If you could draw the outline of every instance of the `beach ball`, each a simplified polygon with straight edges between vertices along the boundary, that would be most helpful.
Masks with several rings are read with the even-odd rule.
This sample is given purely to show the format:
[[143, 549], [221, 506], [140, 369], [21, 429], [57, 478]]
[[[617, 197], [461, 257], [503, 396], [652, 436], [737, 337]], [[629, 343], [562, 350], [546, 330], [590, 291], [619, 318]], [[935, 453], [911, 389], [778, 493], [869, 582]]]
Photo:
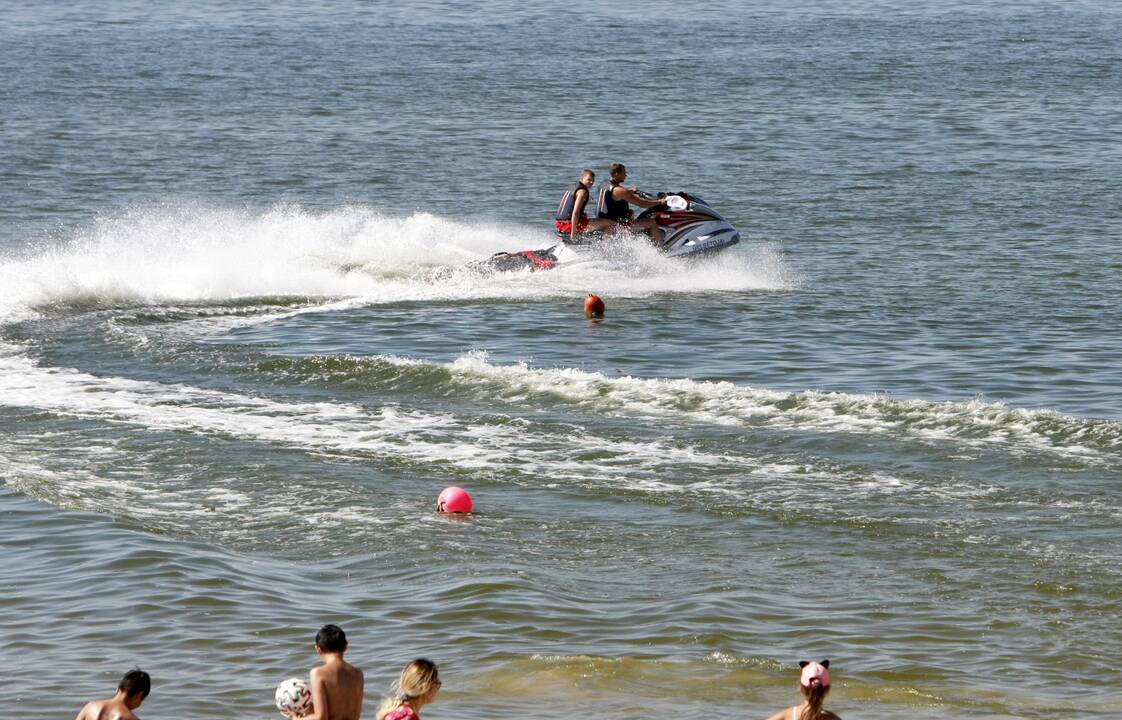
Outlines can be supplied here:
[[297, 678], [290, 678], [280, 683], [277, 687], [275, 693], [275, 703], [277, 708], [283, 712], [287, 711], [302, 717], [312, 711], [312, 699], [310, 690], [302, 680]]

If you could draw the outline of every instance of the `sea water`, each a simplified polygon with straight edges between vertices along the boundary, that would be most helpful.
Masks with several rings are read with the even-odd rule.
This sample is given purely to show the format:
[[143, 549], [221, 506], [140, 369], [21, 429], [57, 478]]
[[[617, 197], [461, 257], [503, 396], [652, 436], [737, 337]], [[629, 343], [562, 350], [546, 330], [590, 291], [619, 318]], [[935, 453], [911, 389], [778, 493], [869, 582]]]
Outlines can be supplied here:
[[[650, 3], [627, 7], [585, 3], [5, 3], [0, 12], [0, 644], [5, 706], [25, 718], [57, 718], [111, 693], [122, 672], [137, 664], [154, 677], [143, 718], [269, 718], [273, 686], [317, 662], [311, 643], [320, 624], [338, 622], [350, 637], [349, 659], [367, 671], [367, 716], [406, 660], [425, 655], [439, 662], [445, 687], [425, 718], [764, 716], [797, 701], [797, 660], [831, 658], [830, 707], [843, 716], [917, 718], [1119, 716], [1122, 594], [1122, 335], [1121, 331], [1122, 14], [1115, 2], [986, 2]], [[692, 264], [663, 259], [640, 238], [623, 239], [601, 259], [545, 273], [440, 273], [496, 252], [550, 246], [556, 198], [586, 165], [604, 178], [618, 160], [642, 189], [697, 193], [742, 231], [740, 246]], [[449, 484], [469, 489], [479, 512], [461, 520], [434, 515], [435, 496]], [[602, 322], [582, 316], [588, 291], [607, 301]]]

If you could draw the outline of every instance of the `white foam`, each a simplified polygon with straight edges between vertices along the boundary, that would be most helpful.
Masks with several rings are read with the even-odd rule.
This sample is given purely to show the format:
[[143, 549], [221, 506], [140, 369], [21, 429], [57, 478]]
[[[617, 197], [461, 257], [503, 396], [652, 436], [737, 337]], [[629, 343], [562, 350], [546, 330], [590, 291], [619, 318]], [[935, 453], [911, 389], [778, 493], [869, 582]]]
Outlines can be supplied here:
[[[5, 405], [31, 408], [111, 422], [135, 423], [150, 429], [184, 431], [254, 439], [317, 451], [410, 458], [431, 462], [447, 462], [463, 468], [507, 467], [516, 458], [524, 472], [585, 478], [596, 472], [616, 476], [652, 462], [721, 463], [728, 459], [655, 443], [640, 443], [510, 432], [506, 427], [477, 423], [473, 418], [388, 406], [373, 411], [345, 403], [293, 403], [212, 390], [110, 377], [104, 378], [68, 369], [41, 367], [25, 356], [0, 357], [0, 393]], [[611, 452], [618, 464], [565, 461], [565, 456], [594, 450]]]
[[764, 425], [794, 430], [917, 437], [929, 441], [948, 441], [969, 446], [1000, 445], [1015, 453], [1027, 451], [1057, 453], [1089, 461], [1118, 462], [1116, 450], [1122, 446], [1122, 423], [1082, 420], [1047, 410], [1010, 409], [1003, 404], [976, 399], [968, 402], [942, 402], [817, 391], [781, 392], [721, 382], [708, 382], [685, 379], [651, 379], [616, 377], [569, 368], [533, 369], [523, 363], [501, 366], [490, 364], [485, 353], [474, 352], [460, 357], [450, 365], [454, 373], [467, 379], [480, 378], [495, 380], [505, 398], [522, 398], [542, 395], [559, 396], [578, 406], [586, 406], [598, 413], [622, 416], [653, 416], [722, 425]]
[[318, 212], [283, 205], [264, 212], [191, 206], [175, 207], [158, 206], [136, 209], [103, 218], [65, 242], [29, 256], [0, 256], [0, 324], [33, 318], [36, 309], [58, 302], [200, 303], [259, 297], [305, 297], [311, 300], [348, 298], [359, 304], [413, 301], [545, 297], [608, 287], [617, 298], [659, 292], [731, 291], [787, 288], [792, 283], [776, 254], [763, 249], [752, 255], [736, 248], [720, 262], [689, 264], [663, 258], [641, 240], [621, 244], [616, 262], [589, 263], [546, 273], [504, 273], [491, 277], [456, 272], [445, 281], [431, 281], [431, 269], [444, 266], [458, 267], [496, 252], [546, 247], [557, 242], [550, 228], [443, 218], [422, 212], [396, 217], [358, 206]]
[[[91, 375], [73, 370], [41, 367], [24, 355], [0, 357], [0, 398], [9, 406], [35, 408], [66, 416], [137, 425], [152, 430], [246, 439], [348, 458], [404, 459], [429, 468], [444, 463], [468, 471], [501, 472], [508, 482], [539, 486], [548, 478], [552, 483], [651, 492], [734, 492], [735, 479], [679, 485], [662, 479], [690, 465], [719, 465], [748, 474], [760, 468], [753, 459], [719, 456], [665, 443], [573, 436], [567, 427], [523, 427], [512, 433], [508, 423], [488, 424], [477, 419], [389, 406], [373, 410], [342, 403], [297, 403], [190, 387]], [[265, 524], [293, 521], [286, 508], [302, 507], [299, 521], [309, 532], [325, 534], [328, 526], [372, 527], [395, 518], [365, 494], [335, 483], [307, 487], [302, 482], [256, 483], [246, 479], [201, 486], [195, 476], [163, 476], [147, 467], [144, 454], [132, 455], [124, 466], [116, 462], [112, 443], [68, 443], [65, 458], [38, 451], [53, 445], [36, 436], [0, 443], [0, 473], [7, 483], [31, 495], [61, 505], [128, 516], [182, 533], [210, 532], [232, 541], [255, 543], [255, 533]]]
[[[503, 478], [501, 482], [536, 487], [573, 487], [707, 498], [760, 512], [787, 511], [814, 507], [836, 519], [862, 520], [870, 501], [903, 493], [952, 508], [994, 492], [994, 487], [946, 479], [898, 477], [882, 471], [869, 473], [816, 460], [794, 463], [789, 458], [758, 456], [732, 447], [720, 453], [668, 437], [646, 440], [583, 433], [580, 427], [522, 420], [513, 432], [509, 422], [491, 423], [472, 416], [388, 406], [374, 409], [338, 402], [294, 402], [184, 386], [97, 376], [68, 369], [42, 367], [24, 355], [0, 356], [0, 396], [5, 404], [112, 423], [128, 423], [155, 430], [244, 439], [356, 460], [393, 458], [431, 469], [434, 463]], [[54, 457], [57, 444], [35, 436], [0, 439], [0, 475], [12, 486], [49, 502], [136, 518], [176, 532], [209, 534], [232, 542], [270, 542], [281, 531], [283, 542], [305, 542], [309, 533], [327, 540], [349, 538], [336, 549], [344, 553], [356, 536], [399, 519], [400, 509], [384, 508], [363, 489], [338, 482], [310, 485], [298, 479], [258, 483], [247, 477], [201, 483], [194, 473], [169, 477], [150, 468], [144, 454], [113, 448], [114, 440], [99, 441], [64, 443], [66, 457]], [[521, 366], [494, 367], [475, 354], [448, 367], [455, 374], [524, 378], [599, 414], [607, 404], [672, 434], [666, 420], [682, 413], [721, 411], [689, 396], [714, 393], [733, 407], [752, 401], [754, 391], [729, 384], [611, 378], [570, 370], [535, 370]], [[948, 521], [935, 515], [941, 531], [970, 542], [983, 541], [977, 519]], [[1086, 507], [1084, 511], [1116, 514], [1116, 509]], [[1031, 548], [1034, 555], [1051, 552], [1044, 546]], [[286, 508], [303, 508], [296, 520]], [[762, 391], [765, 401], [783, 395]], [[329, 528], [346, 526], [342, 536]], [[868, 517], [876, 522], [900, 520]]]

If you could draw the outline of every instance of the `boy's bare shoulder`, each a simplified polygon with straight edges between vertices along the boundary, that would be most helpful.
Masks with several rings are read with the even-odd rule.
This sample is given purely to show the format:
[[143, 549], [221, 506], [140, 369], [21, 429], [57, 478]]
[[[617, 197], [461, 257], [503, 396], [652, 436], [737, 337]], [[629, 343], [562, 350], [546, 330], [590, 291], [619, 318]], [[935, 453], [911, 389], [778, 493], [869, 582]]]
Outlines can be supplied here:
[[118, 707], [115, 702], [103, 700], [94, 700], [86, 703], [75, 720], [140, 720], [128, 707]]
[[110, 702], [105, 700], [94, 700], [86, 703], [83, 707], [76, 720], [102, 720], [107, 717], [107, 709]]
[[310, 680], [315, 681], [321, 678], [325, 679], [330, 678], [344, 678], [361, 681], [364, 679], [362, 671], [353, 665], [345, 661], [335, 666], [327, 666], [321, 665], [312, 668], [310, 672]]
[[364, 684], [364, 676], [361, 670], [352, 664], [345, 662], [341, 669], [341, 674], [348, 683], [360, 686]]

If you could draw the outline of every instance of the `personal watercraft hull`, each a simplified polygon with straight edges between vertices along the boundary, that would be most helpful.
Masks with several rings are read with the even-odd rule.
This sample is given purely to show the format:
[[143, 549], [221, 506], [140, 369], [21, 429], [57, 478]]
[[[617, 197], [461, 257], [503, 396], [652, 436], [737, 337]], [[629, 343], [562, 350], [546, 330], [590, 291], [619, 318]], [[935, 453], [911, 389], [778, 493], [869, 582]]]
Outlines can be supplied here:
[[667, 202], [681, 198], [671, 206], [649, 208], [639, 215], [639, 219], [653, 216], [663, 232], [663, 239], [658, 250], [668, 257], [685, 257], [714, 254], [740, 242], [739, 232], [702, 199], [681, 192], [667, 196]]

